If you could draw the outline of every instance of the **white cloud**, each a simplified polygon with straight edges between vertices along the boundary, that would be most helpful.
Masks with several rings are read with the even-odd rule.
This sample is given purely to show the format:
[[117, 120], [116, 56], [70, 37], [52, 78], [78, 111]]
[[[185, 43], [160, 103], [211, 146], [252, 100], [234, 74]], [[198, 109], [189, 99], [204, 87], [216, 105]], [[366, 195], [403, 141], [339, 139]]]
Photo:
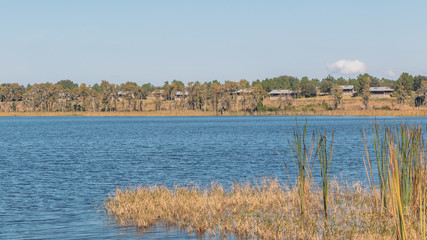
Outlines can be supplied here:
[[390, 77], [394, 77], [396, 74], [393, 70], [389, 70], [385, 72], [385, 75]]
[[366, 72], [367, 67], [366, 67], [365, 63], [362, 62], [358, 60], [350, 60], [342, 59], [331, 64], [327, 64], [327, 68], [331, 71], [334, 72], [338, 72], [342, 74], [351, 74], [362, 73]]

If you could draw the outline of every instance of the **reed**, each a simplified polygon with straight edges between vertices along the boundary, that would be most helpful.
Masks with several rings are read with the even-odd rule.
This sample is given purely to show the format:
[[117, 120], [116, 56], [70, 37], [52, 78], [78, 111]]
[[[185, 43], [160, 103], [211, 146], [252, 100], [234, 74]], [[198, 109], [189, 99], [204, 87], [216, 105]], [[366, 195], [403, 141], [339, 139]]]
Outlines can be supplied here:
[[288, 143], [290, 150], [293, 162], [294, 162], [298, 171], [297, 183], [300, 209], [300, 214], [304, 216], [305, 208], [310, 188], [311, 181], [312, 177], [313, 165], [314, 158], [312, 158], [313, 149], [315, 145], [315, 137], [314, 132], [309, 145], [308, 146], [306, 142], [307, 130], [307, 120], [302, 129], [303, 130], [299, 129], [298, 121], [296, 118], [296, 127], [294, 128], [292, 138], [293, 136], [292, 142], [288, 139]]
[[374, 195], [375, 199], [375, 209], [378, 210], [378, 200], [376, 192], [376, 187], [373, 172], [373, 165], [369, 154], [367, 141], [366, 132], [364, 128], [361, 130], [362, 136], [366, 158], [366, 160], [364, 156], [363, 159], [364, 165], [368, 181], [368, 183]]
[[[390, 197], [392, 207], [391, 212], [392, 210], [392, 215], [395, 221], [396, 229], [398, 229], [397, 239], [406, 240], [407, 236], [405, 224], [404, 205], [404, 201], [402, 200], [402, 196], [401, 186], [402, 182], [401, 180], [402, 176], [399, 167], [399, 161], [398, 154], [395, 148], [391, 148], [389, 152], [389, 166], [388, 177]], [[394, 144], [393, 139], [389, 140], [391, 144]]]
[[[379, 178], [382, 207], [382, 215], [386, 209], [392, 214], [398, 234], [397, 239], [407, 239], [407, 221], [404, 219], [412, 219], [416, 222], [418, 217], [420, 224], [420, 235], [425, 239], [425, 191], [427, 182], [425, 174], [426, 172], [426, 163], [425, 159], [426, 145], [423, 139], [422, 129], [420, 124], [416, 124], [410, 125], [402, 123], [398, 125], [388, 126], [384, 124], [381, 130], [377, 121], [372, 125], [373, 141]], [[366, 160], [365, 164], [368, 180], [374, 193], [376, 192], [370, 160], [368, 153], [365, 130], [362, 133], [366, 154]], [[369, 165], [369, 172], [367, 167]]]
[[328, 199], [330, 187], [329, 171], [332, 159], [333, 145], [333, 131], [331, 134], [331, 140], [329, 152], [328, 156], [328, 145], [327, 143], [328, 139], [326, 133], [322, 134], [321, 135], [318, 131], [317, 135], [318, 143], [316, 153], [318, 156], [320, 168], [320, 172], [322, 180], [323, 205], [324, 215], [324, 238], [327, 239], [329, 234], [328, 213]]
[[[328, 215], [328, 202], [329, 188], [330, 190], [329, 183], [330, 182], [329, 175], [329, 170], [331, 165], [333, 149], [333, 131], [331, 134], [331, 141], [329, 149], [329, 155], [328, 152], [328, 146], [327, 141], [328, 139], [326, 133], [321, 135], [319, 138], [318, 143], [318, 147], [317, 151], [319, 162], [322, 181], [323, 202], [325, 218], [325, 219], [327, 223]], [[320, 135], [319, 133], [318, 136]]]
[[387, 209], [387, 186], [388, 182], [387, 181], [388, 177], [387, 152], [387, 137], [384, 132], [381, 131], [378, 121], [375, 121], [372, 126], [373, 140], [374, 147], [378, 174], [379, 178], [380, 196], [382, 204], [382, 210]]
[[426, 238], [426, 192], [425, 185], [423, 189], [421, 187], [419, 190], [419, 216], [420, 234], [421, 238], [425, 240]]
[[[380, 195], [381, 203], [381, 211], [387, 208], [387, 194], [388, 164], [387, 137], [386, 132], [381, 129], [379, 124], [376, 119], [371, 126], [372, 131], [373, 143], [375, 154], [377, 169], [379, 180]], [[369, 154], [367, 140], [367, 134], [366, 129], [362, 129], [362, 135], [363, 141], [366, 157], [366, 161], [363, 157], [366, 172], [369, 184], [371, 185], [372, 189], [376, 189], [375, 185], [373, 172], [372, 168], [373, 168], [371, 160]]]

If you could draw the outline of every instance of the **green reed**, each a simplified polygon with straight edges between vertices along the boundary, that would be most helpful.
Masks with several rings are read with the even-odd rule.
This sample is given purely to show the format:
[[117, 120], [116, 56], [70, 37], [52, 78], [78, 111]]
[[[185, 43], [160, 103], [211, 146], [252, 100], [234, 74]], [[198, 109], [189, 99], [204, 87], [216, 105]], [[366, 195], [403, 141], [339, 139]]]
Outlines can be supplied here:
[[306, 203], [310, 186], [312, 174], [314, 157], [312, 160], [313, 149], [315, 144], [315, 140], [314, 133], [309, 145], [306, 144], [307, 124], [307, 120], [305, 123], [301, 133], [298, 125], [298, 121], [296, 119], [296, 127], [293, 132], [293, 141], [288, 140], [289, 147], [291, 151], [292, 160], [293, 160], [298, 169], [298, 177], [297, 181], [300, 210], [300, 214], [304, 215], [306, 207]]
[[326, 133], [322, 134], [318, 132], [317, 135], [317, 141], [318, 143], [316, 153], [319, 160], [320, 170], [322, 181], [322, 185], [324, 216], [324, 239], [328, 238], [329, 231], [328, 216], [328, 199], [330, 187], [330, 183], [329, 172], [331, 164], [332, 159], [333, 145], [333, 130], [331, 136], [331, 141], [330, 145], [329, 154], [328, 153], [328, 143], [327, 145], [328, 139]]
[[[396, 226], [398, 239], [407, 239], [405, 220], [411, 214], [413, 219], [417, 215], [420, 221], [420, 234], [425, 237], [425, 191], [426, 185], [425, 168], [426, 170], [425, 157], [426, 145], [423, 139], [422, 129], [420, 124], [416, 124], [410, 125], [401, 123], [397, 126], [388, 127], [384, 124], [381, 130], [377, 120], [372, 126], [373, 140], [379, 180], [380, 195], [381, 199], [383, 212], [388, 209], [390, 213], [394, 216]], [[368, 151], [365, 132], [364, 129], [362, 133], [366, 153], [367, 165], [365, 161], [365, 166], [369, 182], [375, 194], [376, 189], [373, 177], [372, 166]]]
[[382, 209], [387, 209], [387, 189], [388, 169], [387, 160], [388, 162], [387, 155], [387, 137], [385, 132], [381, 132], [380, 126], [376, 120], [372, 126], [373, 141], [377, 166], [377, 169], [379, 178], [380, 196], [382, 204]]
[[330, 182], [329, 173], [330, 168], [332, 159], [333, 145], [333, 131], [331, 134], [331, 141], [330, 145], [329, 154], [328, 155], [328, 150], [327, 141], [328, 139], [326, 134], [318, 134], [318, 136], [320, 136], [318, 140], [318, 147], [317, 152], [320, 166], [320, 170], [322, 181], [323, 202], [325, 218], [327, 221], [328, 215], [328, 202], [329, 186]]
[[363, 142], [366, 156], [366, 161], [364, 156], [363, 158], [364, 164], [364, 165], [368, 181], [368, 183], [370, 187], [373, 191], [375, 202], [375, 208], [378, 209], [378, 199], [376, 193], [376, 189], [372, 167], [372, 163], [369, 154], [367, 140], [366, 136], [366, 132], [364, 128], [363, 128], [362, 132], [361, 130]]

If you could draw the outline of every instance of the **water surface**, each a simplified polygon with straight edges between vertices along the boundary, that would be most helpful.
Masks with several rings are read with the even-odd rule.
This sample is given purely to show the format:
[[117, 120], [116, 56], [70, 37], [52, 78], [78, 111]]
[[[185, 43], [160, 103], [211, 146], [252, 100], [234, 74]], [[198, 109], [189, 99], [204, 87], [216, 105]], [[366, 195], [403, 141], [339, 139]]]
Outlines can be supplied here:
[[[295, 125], [295, 117], [276, 116], [246, 117], [18, 117], [0, 118], [0, 239], [118, 239], [150, 238], [155, 239], [179, 239], [194, 238], [193, 235], [156, 227], [143, 234], [136, 232], [134, 228], [122, 229], [106, 219], [102, 209], [102, 201], [118, 187], [159, 184], [167, 185], [195, 183], [204, 186], [212, 181], [228, 185], [236, 181], [252, 181], [263, 176], [275, 177], [289, 184], [283, 162], [288, 164], [291, 179], [295, 177], [295, 167], [291, 159], [287, 142]], [[315, 129], [335, 132], [335, 143], [331, 173], [350, 181], [366, 180], [363, 162], [364, 150], [360, 131], [363, 126], [369, 127], [374, 118], [366, 117], [339, 117], [312, 116], [299, 118], [301, 124], [307, 119], [310, 132]], [[379, 117], [379, 121], [391, 124], [396, 121], [427, 123], [426, 118], [409, 118]]]

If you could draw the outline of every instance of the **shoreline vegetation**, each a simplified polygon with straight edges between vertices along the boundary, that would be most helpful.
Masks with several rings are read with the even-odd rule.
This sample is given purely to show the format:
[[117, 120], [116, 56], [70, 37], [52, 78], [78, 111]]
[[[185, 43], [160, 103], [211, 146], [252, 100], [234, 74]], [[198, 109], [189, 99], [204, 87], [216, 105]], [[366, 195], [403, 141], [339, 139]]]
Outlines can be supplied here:
[[315, 111], [288, 111], [284, 110], [256, 112], [251, 113], [243, 111], [229, 112], [218, 113], [218, 112], [195, 110], [154, 110], [152, 111], [126, 111], [104, 112], [0, 112], [0, 117], [69, 117], [73, 116], [80, 117], [118, 117], [122, 116], [126, 117], [137, 116], [191, 116], [384, 116], [407, 117], [423, 117], [427, 116], [427, 110], [337, 110], [329, 111], [323, 110]]
[[[281, 183], [276, 179], [264, 178], [253, 183], [234, 183], [228, 190], [216, 182], [204, 188], [195, 185], [168, 187], [159, 185], [119, 188], [104, 201], [105, 212], [112, 221], [123, 227], [135, 226], [141, 232], [157, 224], [175, 227], [201, 236], [225, 238], [232, 237], [247, 239], [396, 239], [400, 240], [413, 239], [426, 239], [427, 175], [426, 161], [427, 143], [423, 141], [422, 125], [408, 125], [403, 123], [390, 126], [380, 126], [376, 120], [371, 126], [371, 131], [362, 130], [362, 139], [367, 153], [363, 158], [368, 184], [349, 183], [344, 180], [330, 180], [329, 170], [334, 161], [333, 157], [333, 133], [314, 131], [311, 140], [306, 131], [307, 121], [303, 127], [296, 125], [292, 139], [288, 139], [293, 162], [297, 170], [297, 177], [292, 184], [287, 168], [290, 161], [284, 161], [290, 184]], [[313, 166], [318, 162], [321, 179], [319, 183], [312, 178]], [[375, 151], [371, 159], [368, 149], [368, 144], [372, 144]], [[368, 143], [366, 134], [372, 134], [374, 142]], [[376, 171], [379, 177], [373, 176]]]
[[341, 115], [380, 116], [427, 116], [427, 76], [413, 76], [404, 72], [397, 80], [381, 79], [366, 74], [360, 75], [356, 78], [345, 79], [341, 77], [337, 79], [330, 75], [321, 80], [304, 77], [300, 79], [287, 75], [250, 82], [244, 79], [237, 81], [226, 81], [222, 83], [216, 80], [208, 82], [189, 82], [185, 84], [177, 79], [170, 82], [165, 82], [163, 86], [154, 86], [149, 83], [139, 85], [133, 81], [120, 84], [110, 83], [104, 80], [91, 86], [84, 83], [78, 84], [70, 80], [62, 80], [56, 83], [37, 83], [25, 86], [15, 83], [0, 83], [0, 116], [212, 116], [257, 115]]

